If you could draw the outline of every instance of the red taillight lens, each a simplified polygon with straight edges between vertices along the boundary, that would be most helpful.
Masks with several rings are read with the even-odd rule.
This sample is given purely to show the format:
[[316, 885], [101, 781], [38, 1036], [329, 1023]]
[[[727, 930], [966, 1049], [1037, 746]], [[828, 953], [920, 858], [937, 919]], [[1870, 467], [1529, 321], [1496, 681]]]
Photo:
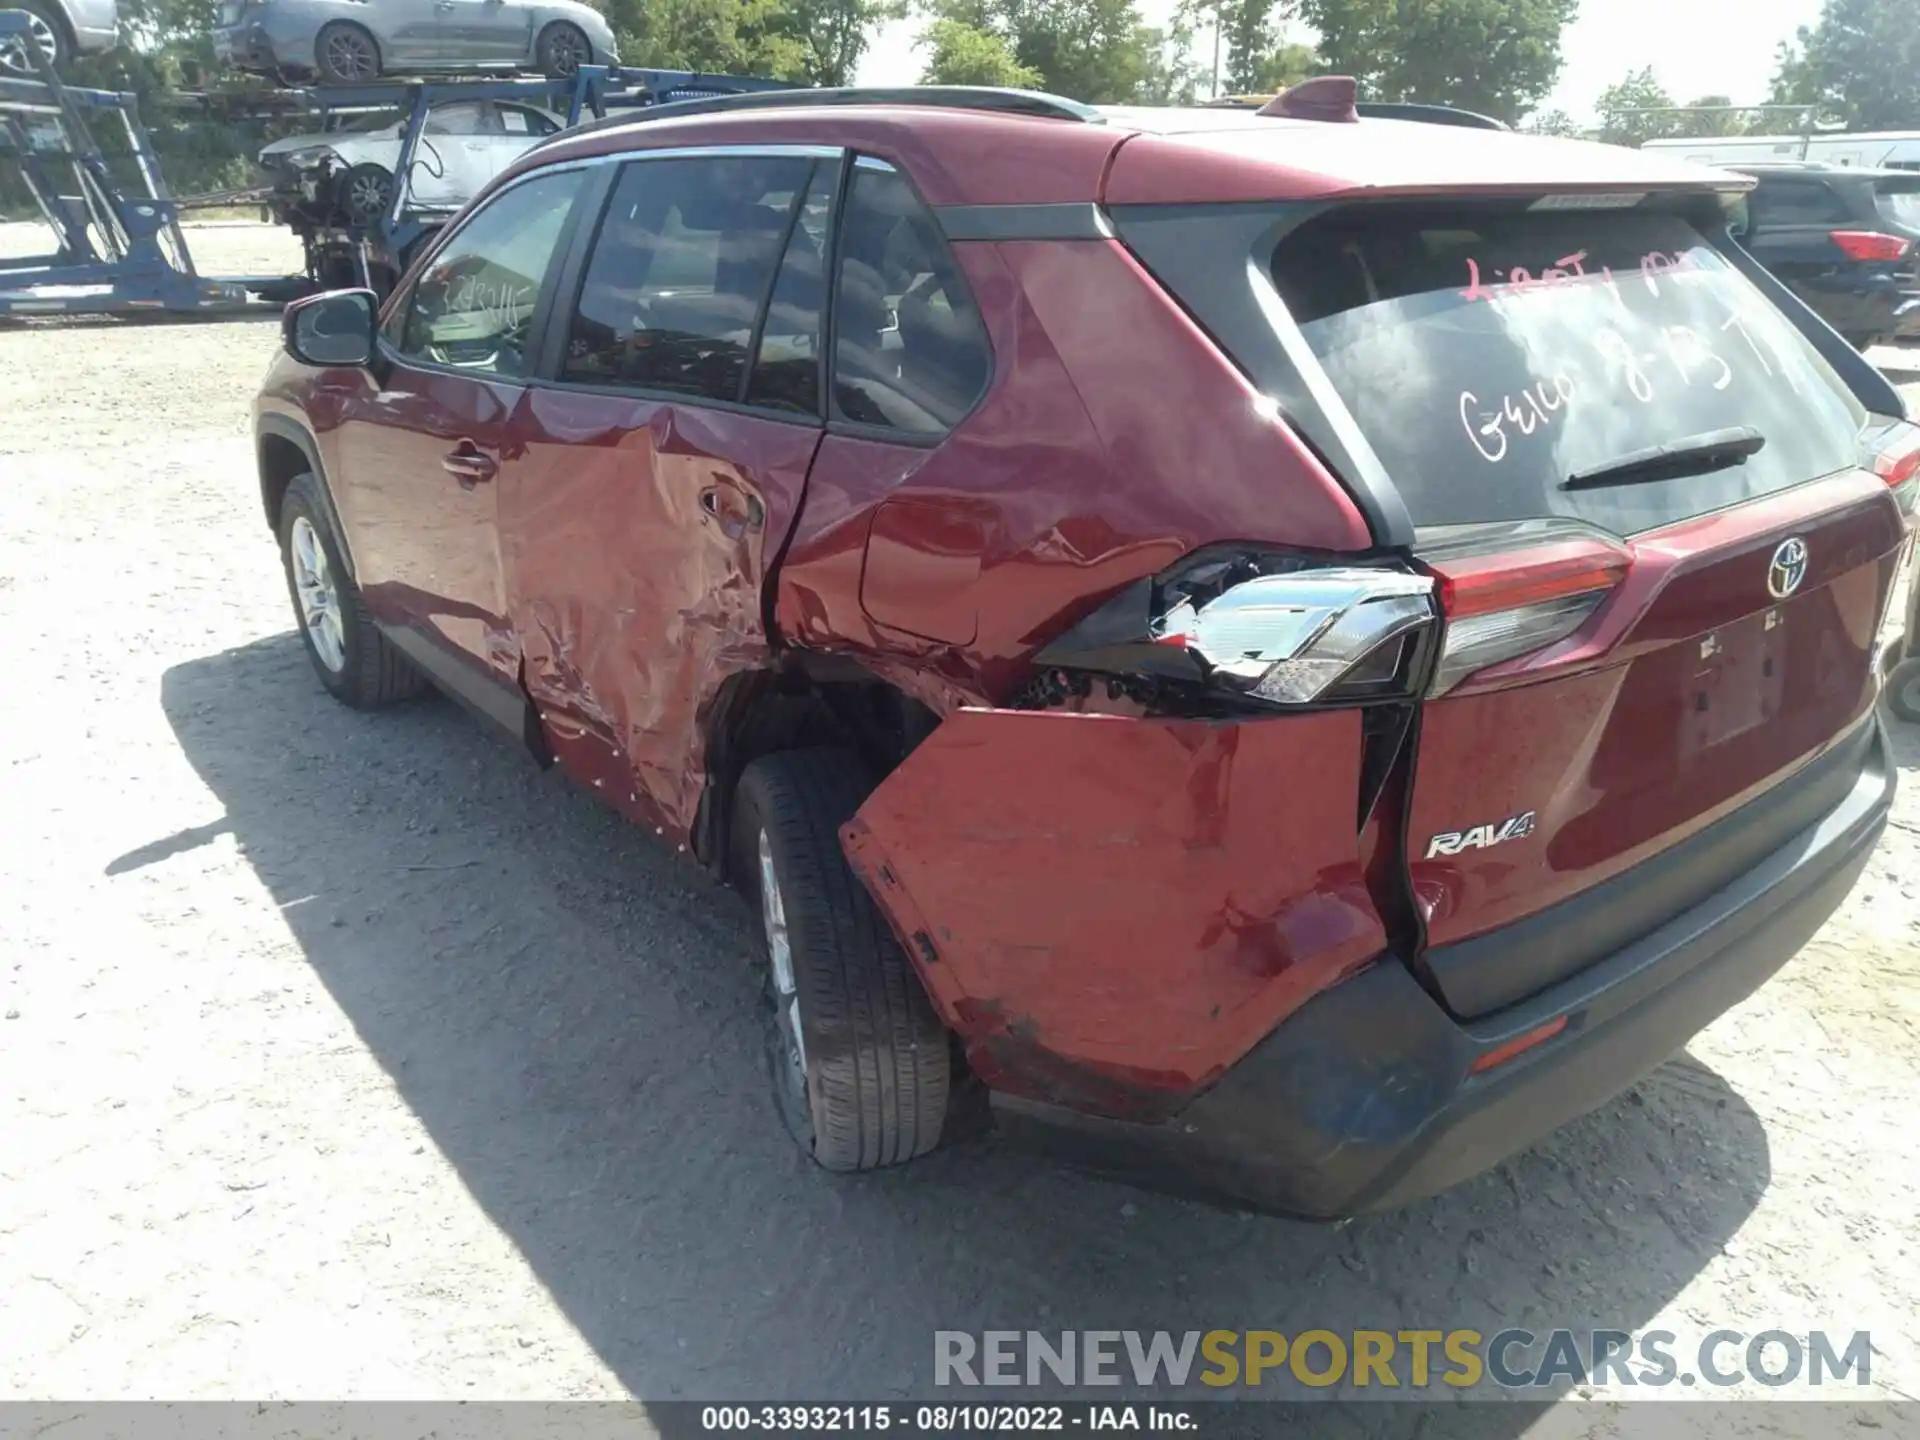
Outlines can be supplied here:
[[1436, 591], [1446, 623], [1441, 652], [1428, 693], [1433, 696], [1443, 694], [1476, 672], [1555, 643], [1576, 631], [1626, 575], [1631, 560], [1622, 544], [1571, 524], [1531, 522], [1512, 527], [1478, 527], [1460, 537], [1421, 547], [1420, 557], [1436, 576]]
[[1876, 232], [1837, 230], [1830, 232], [1830, 240], [1851, 259], [1858, 261], [1889, 261], [1901, 259], [1909, 248], [1909, 242], [1902, 237]]
[[1598, 539], [1574, 538], [1521, 549], [1452, 557], [1439, 553], [1426, 557], [1437, 578], [1441, 609], [1450, 619], [1509, 609], [1583, 592], [1610, 589], [1623, 578], [1629, 562], [1625, 552]]

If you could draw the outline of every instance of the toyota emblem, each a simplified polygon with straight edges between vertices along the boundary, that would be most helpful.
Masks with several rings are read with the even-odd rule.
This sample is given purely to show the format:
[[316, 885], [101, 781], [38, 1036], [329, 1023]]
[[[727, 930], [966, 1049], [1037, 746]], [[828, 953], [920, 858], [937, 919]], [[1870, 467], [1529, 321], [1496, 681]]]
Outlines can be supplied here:
[[1783, 600], [1795, 593], [1804, 579], [1807, 567], [1808, 553], [1806, 542], [1802, 537], [1792, 537], [1782, 542], [1773, 553], [1767, 577], [1767, 588], [1773, 598]]

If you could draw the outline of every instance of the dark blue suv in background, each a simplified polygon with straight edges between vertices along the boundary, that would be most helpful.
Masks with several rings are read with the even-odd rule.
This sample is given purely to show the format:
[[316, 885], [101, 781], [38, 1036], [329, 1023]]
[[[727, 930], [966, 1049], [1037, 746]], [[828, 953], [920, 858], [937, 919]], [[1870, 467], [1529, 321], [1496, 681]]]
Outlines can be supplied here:
[[1920, 338], [1920, 279], [1916, 275], [1916, 256], [1920, 254], [1920, 173], [1804, 163], [1738, 167], [1760, 182], [1749, 196], [1746, 226], [1740, 237], [1749, 252], [1854, 345], [1861, 348], [1902, 338]]

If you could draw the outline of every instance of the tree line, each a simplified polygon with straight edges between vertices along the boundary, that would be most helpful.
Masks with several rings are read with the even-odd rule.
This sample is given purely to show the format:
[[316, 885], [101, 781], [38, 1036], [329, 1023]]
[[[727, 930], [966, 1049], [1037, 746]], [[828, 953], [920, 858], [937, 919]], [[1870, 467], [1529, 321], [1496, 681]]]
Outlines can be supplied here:
[[[1316, 74], [1352, 74], [1370, 99], [1446, 102], [1546, 133], [1579, 133], [1566, 114], [1539, 108], [1560, 76], [1563, 31], [1575, 17], [1578, 0], [1183, 0], [1166, 25], [1148, 24], [1137, 0], [593, 0], [614, 25], [624, 62], [638, 66], [766, 75], [811, 85], [851, 84], [880, 26], [904, 20], [918, 23], [920, 70], [899, 81], [1034, 87], [1093, 103], [1186, 103], [1211, 94], [1216, 79], [1227, 94], [1267, 93]], [[217, 0], [120, 0], [123, 45], [114, 53], [77, 62], [76, 80], [139, 94], [176, 194], [240, 186], [251, 180], [250, 155], [264, 137], [167, 105], [183, 89], [240, 89], [260, 82], [217, 72], [210, 44]], [[1913, 22], [1913, 0], [1826, 0], [1819, 21], [1781, 44], [1768, 99], [1853, 128], [1920, 128], [1920, 26]], [[1651, 66], [1625, 76], [1601, 96], [1599, 138], [1628, 145], [1665, 135], [1792, 129], [1791, 115], [1704, 110], [1679, 114]], [[1704, 96], [1695, 105], [1731, 104], [1726, 97]]]

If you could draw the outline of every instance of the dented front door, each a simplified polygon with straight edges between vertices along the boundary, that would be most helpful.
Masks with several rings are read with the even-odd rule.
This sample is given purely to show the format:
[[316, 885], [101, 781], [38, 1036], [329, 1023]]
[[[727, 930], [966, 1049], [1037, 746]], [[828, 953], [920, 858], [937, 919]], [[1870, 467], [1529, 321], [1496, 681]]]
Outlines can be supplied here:
[[762, 664], [767, 650], [760, 595], [765, 564], [778, 550], [792, 519], [819, 434], [815, 428], [691, 404], [536, 388], [516, 414], [515, 459], [503, 474], [499, 500], [511, 619], [520, 641], [526, 683], [561, 766], [637, 819], [682, 835], [690, 828], [701, 791], [700, 712], [728, 674]]

